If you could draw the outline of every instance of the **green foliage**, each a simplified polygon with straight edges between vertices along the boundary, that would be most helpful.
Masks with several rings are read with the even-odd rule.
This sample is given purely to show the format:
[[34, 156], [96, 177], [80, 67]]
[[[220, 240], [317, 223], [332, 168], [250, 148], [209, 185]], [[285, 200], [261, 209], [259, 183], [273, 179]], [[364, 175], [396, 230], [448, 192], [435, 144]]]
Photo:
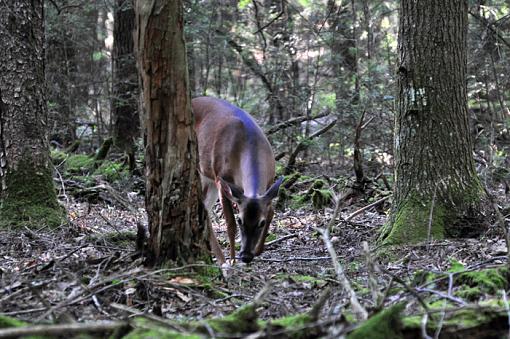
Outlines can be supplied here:
[[238, 4], [238, 8], [241, 10], [245, 9], [248, 5], [249, 4], [251, 3], [251, 0], [239, 0]]

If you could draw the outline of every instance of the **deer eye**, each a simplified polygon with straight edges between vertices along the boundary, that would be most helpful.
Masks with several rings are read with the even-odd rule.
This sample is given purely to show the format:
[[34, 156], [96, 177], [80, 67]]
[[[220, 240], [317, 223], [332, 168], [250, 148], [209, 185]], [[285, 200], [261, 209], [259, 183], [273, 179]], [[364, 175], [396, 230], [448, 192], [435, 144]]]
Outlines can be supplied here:
[[239, 226], [241, 226], [243, 224], [241, 219], [242, 218], [238, 217], [236, 219]]
[[265, 226], [266, 222], [265, 220], [261, 220], [259, 223], [258, 227], [261, 228], [263, 228]]

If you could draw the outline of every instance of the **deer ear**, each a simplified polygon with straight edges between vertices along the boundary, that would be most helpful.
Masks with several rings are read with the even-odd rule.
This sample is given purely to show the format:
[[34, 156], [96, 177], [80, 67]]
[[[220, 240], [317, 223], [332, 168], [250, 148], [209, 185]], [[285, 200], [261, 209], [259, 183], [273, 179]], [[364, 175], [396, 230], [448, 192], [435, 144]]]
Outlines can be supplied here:
[[244, 198], [244, 193], [243, 189], [232, 183], [228, 182], [224, 179], [220, 177], [219, 179], [220, 187], [221, 185], [221, 190], [227, 199], [238, 204], [242, 203], [241, 202]]
[[279, 188], [282, 183], [284, 179], [283, 175], [282, 177], [278, 178], [274, 184], [267, 190], [263, 198], [269, 201], [270, 201], [275, 198], [278, 194]]

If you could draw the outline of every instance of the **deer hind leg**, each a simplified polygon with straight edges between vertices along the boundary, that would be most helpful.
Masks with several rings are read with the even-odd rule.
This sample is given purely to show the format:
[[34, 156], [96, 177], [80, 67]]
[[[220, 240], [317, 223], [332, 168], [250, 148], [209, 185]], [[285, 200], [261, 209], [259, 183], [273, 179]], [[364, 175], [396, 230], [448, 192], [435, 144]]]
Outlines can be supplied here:
[[257, 256], [258, 256], [263, 252], [265, 240], [268, 233], [269, 227], [274, 215], [274, 211], [272, 207], [273, 206], [269, 206], [268, 215], [267, 213], [266, 223], [263, 230], [261, 237], [256, 247], [255, 254]]

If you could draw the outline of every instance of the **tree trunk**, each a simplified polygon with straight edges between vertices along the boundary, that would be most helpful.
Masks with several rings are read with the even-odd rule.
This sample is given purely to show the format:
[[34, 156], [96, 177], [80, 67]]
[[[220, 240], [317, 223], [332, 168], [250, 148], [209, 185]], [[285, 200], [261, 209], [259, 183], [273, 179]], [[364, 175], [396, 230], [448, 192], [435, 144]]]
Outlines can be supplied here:
[[112, 106], [114, 121], [114, 125], [115, 145], [127, 154], [129, 167], [132, 171], [135, 166], [135, 142], [136, 138], [140, 137], [140, 129], [137, 105], [138, 83], [135, 57], [134, 56], [134, 47], [133, 34], [135, 26], [135, 15], [131, 0], [116, 0], [116, 5], [114, 23], [113, 67], [113, 93]]
[[402, 0], [400, 14], [399, 47], [400, 54], [398, 108], [395, 124], [395, 193], [390, 220], [383, 229], [380, 240], [387, 244], [415, 242], [432, 238], [457, 237], [466, 237], [480, 234], [484, 229], [484, 224], [485, 194], [475, 171], [469, 128], [466, 89], [466, 68], [467, 0], [454, 0], [448, 1], [436, 0], [424, 1]]
[[1, 182], [0, 201], [0, 226], [58, 226], [63, 220], [63, 212], [57, 201], [49, 159], [49, 145], [47, 139], [47, 112], [44, 88], [43, 7], [43, 0], [0, 0], [0, 36], [2, 48], [0, 50], [0, 175]]
[[211, 260], [208, 248], [207, 214], [201, 201], [201, 189], [198, 168], [198, 151], [188, 85], [188, 74], [183, 33], [183, 14], [182, 1], [139, 0], [136, 7], [138, 32], [137, 33], [138, 60], [143, 86], [143, 97], [146, 114], [147, 142], [146, 153], [146, 206], [148, 214], [150, 236], [149, 246], [156, 262], [161, 263], [171, 260], [180, 263], [187, 263], [199, 260]]

